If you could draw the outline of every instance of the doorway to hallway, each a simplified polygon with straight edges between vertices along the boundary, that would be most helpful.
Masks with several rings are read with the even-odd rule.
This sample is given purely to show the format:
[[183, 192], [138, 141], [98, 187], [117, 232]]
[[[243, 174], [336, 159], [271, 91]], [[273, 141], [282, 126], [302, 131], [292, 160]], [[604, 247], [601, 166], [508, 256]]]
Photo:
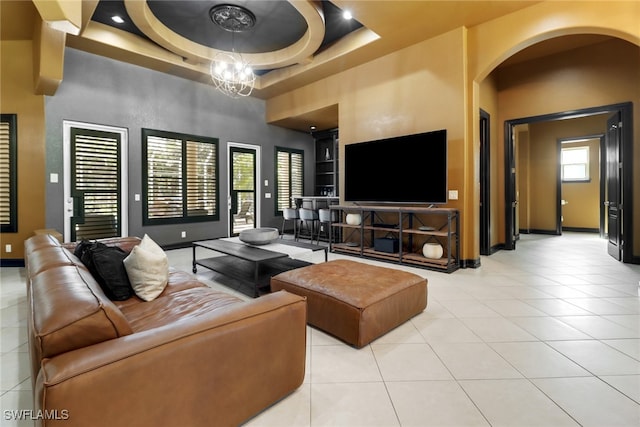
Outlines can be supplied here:
[[[607, 132], [605, 140], [607, 157], [612, 161], [602, 178], [612, 190], [606, 192], [605, 200], [601, 200], [607, 211], [607, 234], [610, 241], [618, 242], [613, 252], [609, 246], [609, 254], [624, 262], [633, 262], [633, 210], [631, 181], [633, 172], [631, 151], [633, 143], [631, 130], [632, 118], [632, 103], [624, 103], [565, 112], [505, 121], [505, 249], [516, 249], [516, 235], [514, 231], [519, 220], [522, 206], [517, 177], [519, 173], [518, 160], [518, 147], [516, 143], [516, 128], [521, 125], [562, 120], [606, 114], [618, 118], [615, 124], [618, 133]], [[547, 206], [537, 202], [535, 207], [531, 204], [527, 209], [553, 209], [556, 213], [556, 222], [540, 228], [550, 234], [561, 234], [561, 228], [561, 208], [560, 188], [556, 192], [555, 206]], [[614, 223], [610, 223], [611, 205], [615, 205]], [[561, 186], [561, 179], [558, 171], [556, 178], [557, 185]], [[622, 207], [618, 200], [626, 200]], [[618, 173], [613, 173], [613, 164]]]

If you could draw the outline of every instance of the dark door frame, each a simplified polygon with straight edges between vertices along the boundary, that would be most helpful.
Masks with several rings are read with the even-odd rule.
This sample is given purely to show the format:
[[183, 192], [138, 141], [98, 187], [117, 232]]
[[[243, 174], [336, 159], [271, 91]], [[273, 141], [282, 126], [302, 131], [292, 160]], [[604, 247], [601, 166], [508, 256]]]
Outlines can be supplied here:
[[[557, 139], [557, 159], [558, 165], [561, 165], [561, 160], [562, 144], [568, 142], [579, 139], [599, 140], [599, 155], [600, 157], [599, 164], [599, 231], [600, 237], [604, 237], [605, 193], [605, 182], [604, 178], [606, 173], [606, 160], [605, 134], [595, 134], [593, 135], [580, 135], [573, 137], [566, 137]], [[562, 174], [558, 172], [556, 194], [557, 194], [556, 213], [557, 235], [562, 233]]]
[[490, 229], [491, 219], [490, 188], [490, 114], [480, 108], [480, 225], [480, 255], [491, 255]]
[[622, 199], [624, 200], [623, 227], [625, 231], [624, 246], [622, 262], [633, 262], [633, 170], [632, 166], [633, 160], [633, 106], [632, 102], [627, 102], [602, 106], [541, 115], [509, 120], [504, 121], [505, 181], [505, 249], [510, 250], [515, 249], [515, 242], [512, 235], [513, 221], [511, 210], [514, 202], [515, 186], [515, 179], [511, 169], [515, 163], [513, 146], [514, 126], [521, 124], [577, 118], [608, 113], [620, 112], [622, 125], [621, 133], [622, 149], [623, 153], [622, 160]]
[[[236, 236], [240, 233], [234, 231], [234, 214], [238, 209], [238, 200], [237, 195], [240, 193], [253, 193], [253, 209], [254, 213], [253, 224], [253, 229], [259, 226], [259, 186], [259, 152], [257, 147], [236, 143], [229, 143], [228, 150], [229, 159], [228, 170], [228, 193], [229, 201], [228, 205], [229, 213], [229, 223], [228, 230], [229, 236]], [[253, 173], [253, 190], [238, 190], [234, 188], [233, 183], [234, 169], [233, 154], [234, 152], [250, 154], [254, 156]]]
[[127, 236], [129, 231], [128, 198], [129, 188], [127, 184], [128, 164], [129, 130], [121, 127], [69, 120], [63, 120], [63, 146], [64, 168], [63, 183], [64, 207], [62, 228], [65, 241], [73, 241], [72, 234], [75, 238], [75, 232], [72, 232], [72, 219], [75, 215], [74, 210], [75, 201], [72, 196], [73, 188], [72, 181], [76, 172], [72, 172], [73, 155], [72, 148], [74, 141], [72, 134], [77, 131], [84, 132], [94, 132], [118, 135], [119, 145], [119, 189], [119, 209], [117, 221], [119, 236]]
[[605, 143], [606, 147], [606, 165], [607, 175], [605, 176], [606, 196], [607, 226], [607, 239], [608, 243], [607, 248], [609, 254], [616, 260], [622, 260], [625, 250], [625, 235], [626, 231], [623, 224], [625, 216], [625, 199], [623, 195], [623, 175], [622, 162], [625, 154], [621, 146], [623, 123], [620, 112], [616, 112], [607, 117], [607, 127]]

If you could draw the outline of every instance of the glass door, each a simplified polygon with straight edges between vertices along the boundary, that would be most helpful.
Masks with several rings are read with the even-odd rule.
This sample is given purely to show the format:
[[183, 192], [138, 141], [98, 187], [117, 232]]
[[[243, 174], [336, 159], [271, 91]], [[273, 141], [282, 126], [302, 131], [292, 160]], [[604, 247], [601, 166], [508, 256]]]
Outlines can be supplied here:
[[126, 130], [115, 128], [99, 127], [95, 125], [75, 125], [65, 122], [65, 166], [65, 203], [65, 241], [75, 241], [83, 239], [94, 239], [121, 236], [127, 234], [126, 217], [126, 187], [124, 182], [126, 151]]
[[230, 185], [229, 204], [230, 210], [229, 214], [231, 219], [230, 224], [230, 235], [233, 236], [237, 235], [243, 230], [256, 227], [256, 180], [256, 150], [251, 148], [235, 146], [229, 146], [230, 166], [229, 171], [230, 175], [229, 179]]

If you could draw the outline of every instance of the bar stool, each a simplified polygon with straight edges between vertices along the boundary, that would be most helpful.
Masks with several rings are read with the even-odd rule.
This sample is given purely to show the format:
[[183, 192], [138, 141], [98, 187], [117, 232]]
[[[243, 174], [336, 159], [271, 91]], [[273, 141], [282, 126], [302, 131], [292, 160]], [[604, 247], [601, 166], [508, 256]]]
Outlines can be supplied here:
[[283, 217], [282, 232], [280, 238], [283, 238], [284, 234], [285, 226], [287, 221], [293, 221], [293, 230], [294, 240], [298, 241], [298, 234], [299, 232], [298, 227], [298, 223], [300, 219], [298, 209], [294, 208], [284, 208], [283, 211]]
[[319, 227], [317, 235], [318, 244], [319, 242], [321, 233], [324, 231], [324, 236], [328, 241], [330, 238], [330, 229], [332, 220], [331, 209], [318, 209], [319, 223]]
[[314, 231], [316, 228], [316, 223], [319, 219], [318, 212], [314, 210], [305, 208], [299, 208], [299, 214], [301, 222], [301, 226], [297, 237], [309, 238], [313, 243], [314, 237]]

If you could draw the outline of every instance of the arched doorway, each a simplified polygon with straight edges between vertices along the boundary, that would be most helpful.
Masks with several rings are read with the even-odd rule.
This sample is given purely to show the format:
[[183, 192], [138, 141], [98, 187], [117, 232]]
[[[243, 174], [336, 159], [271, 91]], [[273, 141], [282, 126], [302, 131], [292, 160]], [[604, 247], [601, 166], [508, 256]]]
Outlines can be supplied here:
[[[624, 96], [613, 95], [606, 86], [606, 79], [601, 76], [599, 86], [585, 85], [582, 92], [567, 96], [562, 94], [572, 87], [572, 81], [564, 85], [560, 66], [556, 70], [555, 79], [549, 78], [556, 86], [551, 90], [543, 91], [540, 74], [519, 86], [515, 81], [508, 78], [500, 82], [506, 86], [513, 85], [506, 94], [495, 88], [487, 109], [485, 84], [501, 66], [515, 66], [511, 59], [531, 47], [527, 55], [556, 55], [552, 61], [561, 62], [562, 54], [568, 48], [564, 45], [572, 35], [574, 40], [600, 37], [602, 42], [616, 41], [627, 45], [627, 49], [633, 49], [631, 56], [637, 56], [640, 43], [640, 31], [631, 19], [618, 20], [618, 25], [605, 19], [597, 22], [595, 10], [575, 11], [569, 17], [561, 5], [544, 4], [527, 9], [527, 24], [523, 26], [521, 12], [497, 22], [490, 22], [471, 29], [469, 33], [470, 44], [477, 48], [472, 51], [469, 69], [470, 81], [470, 91], [473, 95], [472, 112], [477, 124], [471, 131], [469, 149], [473, 151], [474, 165], [480, 162], [479, 145], [481, 127], [477, 122], [478, 112], [483, 109], [491, 114], [491, 163], [488, 168], [491, 174], [491, 213], [488, 220], [491, 231], [490, 251], [507, 248], [507, 204], [512, 201], [506, 197], [506, 184], [510, 169], [506, 162], [505, 137], [508, 131], [504, 123], [509, 120], [560, 113], [623, 103], [640, 97], [638, 89], [627, 91]], [[631, 5], [620, 5], [630, 10], [616, 10], [616, 15], [637, 16], [638, 10]], [[472, 184], [480, 182], [474, 197], [477, 203], [480, 199], [484, 177], [476, 176]], [[514, 102], [519, 97], [520, 107], [506, 110], [503, 106]], [[625, 63], [628, 59], [622, 56], [607, 63], [616, 67], [617, 62]], [[631, 122], [639, 123], [639, 114], [637, 110], [631, 112]], [[601, 14], [606, 15], [606, 5], [594, 4], [590, 9], [603, 9]], [[542, 54], [540, 50], [545, 44], [557, 50]], [[638, 140], [638, 130], [627, 127], [627, 131], [633, 135], [632, 139]], [[605, 95], [600, 99], [589, 96], [593, 90]], [[480, 211], [473, 212], [477, 225], [480, 220]], [[636, 64], [632, 67], [636, 77], [640, 67]], [[490, 109], [492, 100], [496, 106], [500, 100], [500, 108]], [[632, 172], [636, 175], [626, 179], [638, 181], [638, 172]], [[636, 148], [633, 158], [638, 165], [638, 149]], [[638, 188], [629, 197], [635, 196], [637, 208]], [[528, 97], [533, 91], [538, 91], [539, 97]], [[530, 57], [529, 64], [539, 63], [537, 59]], [[632, 262], [637, 262], [640, 257], [631, 255]], [[557, 11], [557, 20], [548, 18]], [[640, 229], [635, 219], [636, 236]], [[583, 46], [598, 42], [587, 40]], [[481, 248], [478, 236], [475, 247]], [[597, 54], [591, 54], [591, 59], [597, 60]], [[556, 96], [560, 101], [548, 102]], [[506, 24], [513, 18], [513, 26]], [[638, 237], [633, 235], [637, 244]], [[636, 244], [636, 252], [640, 247]]]

